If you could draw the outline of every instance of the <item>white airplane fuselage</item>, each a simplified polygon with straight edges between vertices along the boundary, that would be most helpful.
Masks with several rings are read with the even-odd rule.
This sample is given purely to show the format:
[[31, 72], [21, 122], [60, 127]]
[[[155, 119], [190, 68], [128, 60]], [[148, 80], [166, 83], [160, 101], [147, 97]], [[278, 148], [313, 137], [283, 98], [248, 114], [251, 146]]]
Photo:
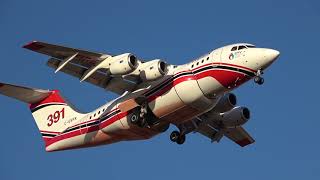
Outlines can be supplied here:
[[[190, 63], [178, 66], [170, 66], [165, 76], [157, 81], [145, 83], [141, 84], [138, 91], [127, 93], [89, 113], [80, 116], [63, 119], [65, 125], [70, 127], [62, 133], [46, 131], [41, 132], [46, 142], [46, 150], [51, 151], [87, 147], [113, 143], [126, 140], [137, 140], [150, 138], [160, 133], [167, 128], [167, 124], [179, 124], [194, 118], [213, 109], [222, 96], [226, 93], [231, 91], [259, 74], [261, 70], [265, 70], [278, 56], [279, 52], [275, 50], [262, 48], [256, 48], [251, 46], [238, 50], [231, 51], [232, 47], [243, 45], [244, 44], [235, 44], [216, 49], [205, 55], [192, 61]], [[154, 121], [152, 126], [144, 127], [140, 127], [132, 123], [130, 119], [140, 115], [136, 111], [137, 104], [136, 97], [144, 97], [147, 104], [148, 110], [152, 112], [152, 117]]]

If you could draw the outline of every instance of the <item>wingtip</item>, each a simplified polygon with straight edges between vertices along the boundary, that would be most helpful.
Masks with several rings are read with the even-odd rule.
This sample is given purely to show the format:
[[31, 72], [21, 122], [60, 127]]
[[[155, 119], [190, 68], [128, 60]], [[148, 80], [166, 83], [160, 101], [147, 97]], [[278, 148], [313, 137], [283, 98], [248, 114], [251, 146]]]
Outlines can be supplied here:
[[24, 48], [35, 51], [40, 49], [44, 47], [44, 46], [41, 45], [37, 42], [39, 41], [32, 41], [22, 46]]
[[34, 41], [29, 42], [21, 47], [26, 48], [27, 48], [32, 45], [32, 44], [38, 42], [34, 40]]
[[251, 141], [250, 139], [242, 139], [244, 140], [237, 141], [237, 145], [238, 144], [242, 147], [244, 147], [253, 143], [254, 143], [254, 140]]

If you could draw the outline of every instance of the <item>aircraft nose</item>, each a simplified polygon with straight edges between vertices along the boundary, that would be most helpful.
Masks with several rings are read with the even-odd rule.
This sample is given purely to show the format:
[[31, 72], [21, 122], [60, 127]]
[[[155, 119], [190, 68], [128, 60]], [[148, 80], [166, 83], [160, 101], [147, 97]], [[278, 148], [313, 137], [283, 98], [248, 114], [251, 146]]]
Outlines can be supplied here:
[[270, 61], [272, 62], [276, 60], [280, 54], [280, 52], [276, 50], [272, 49], [265, 49], [265, 50], [264, 54], [266, 59], [268, 60], [266, 61]]
[[263, 69], [268, 67], [269, 66], [279, 57], [280, 53], [279, 51], [272, 49], [263, 49], [264, 53], [263, 51], [263, 61], [262, 65], [264, 67], [262, 67]]

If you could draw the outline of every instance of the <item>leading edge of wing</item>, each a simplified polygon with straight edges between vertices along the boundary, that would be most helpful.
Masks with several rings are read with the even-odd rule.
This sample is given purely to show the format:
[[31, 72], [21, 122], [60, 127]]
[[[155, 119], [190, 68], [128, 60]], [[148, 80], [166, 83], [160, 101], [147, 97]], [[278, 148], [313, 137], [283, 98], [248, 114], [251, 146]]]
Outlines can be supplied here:
[[108, 54], [90, 51], [74, 48], [63, 46], [61, 45], [51, 44], [39, 41], [32, 41], [22, 46], [23, 48], [28, 49], [32, 51], [44, 54], [50, 56], [60, 59], [63, 59], [73, 54], [78, 53], [80, 53], [79, 54], [76, 59], [79, 59], [93, 61], [100, 61], [112, 55]]

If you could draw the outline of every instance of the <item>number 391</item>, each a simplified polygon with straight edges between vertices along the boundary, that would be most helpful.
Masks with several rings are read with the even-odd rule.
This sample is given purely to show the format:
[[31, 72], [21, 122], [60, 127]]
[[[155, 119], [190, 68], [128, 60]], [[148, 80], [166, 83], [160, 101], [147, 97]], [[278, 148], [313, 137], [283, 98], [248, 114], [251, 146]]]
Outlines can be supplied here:
[[53, 123], [57, 123], [59, 120], [64, 118], [64, 108], [61, 108], [63, 109], [59, 111], [55, 111], [52, 115], [51, 113], [47, 118], [47, 119], [49, 122], [47, 124], [49, 128]]

